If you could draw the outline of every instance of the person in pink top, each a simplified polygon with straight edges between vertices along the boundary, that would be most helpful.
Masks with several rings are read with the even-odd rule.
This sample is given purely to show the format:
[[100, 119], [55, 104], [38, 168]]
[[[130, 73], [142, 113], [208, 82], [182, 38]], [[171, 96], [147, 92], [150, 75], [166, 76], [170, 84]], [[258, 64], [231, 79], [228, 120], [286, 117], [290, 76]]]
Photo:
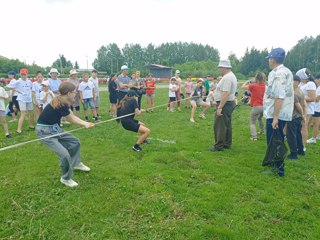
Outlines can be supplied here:
[[243, 91], [244, 90], [249, 90], [251, 95], [251, 98], [250, 105], [252, 109], [250, 116], [250, 127], [251, 135], [250, 140], [255, 141], [257, 140], [257, 136], [256, 123], [257, 119], [259, 121], [260, 133], [261, 135], [264, 131], [264, 124], [262, 119], [263, 115], [263, 100], [266, 84], [265, 86], [266, 76], [263, 72], [258, 72], [255, 77], [255, 82], [254, 84], [250, 84], [250, 80], [246, 81], [242, 86]]
[[187, 79], [187, 80], [184, 85], [185, 89], [185, 97], [186, 103], [185, 108], [191, 108], [190, 103], [190, 99], [191, 95], [193, 92], [193, 85], [191, 75], [189, 75]]

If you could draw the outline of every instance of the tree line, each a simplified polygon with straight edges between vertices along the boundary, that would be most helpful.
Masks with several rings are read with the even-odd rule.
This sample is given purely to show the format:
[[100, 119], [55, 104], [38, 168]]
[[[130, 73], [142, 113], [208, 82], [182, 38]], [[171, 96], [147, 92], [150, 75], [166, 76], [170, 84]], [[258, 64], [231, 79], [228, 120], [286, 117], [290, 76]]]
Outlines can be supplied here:
[[[159, 64], [173, 67], [175, 69], [180, 69], [184, 78], [188, 73], [196, 77], [200, 77], [209, 74], [213, 75], [218, 74], [216, 67], [220, 58], [219, 51], [214, 47], [207, 45], [193, 43], [179, 42], [173, 43], [164, 43], [158, 46], [150, 43], [145, 48], [138, 44], [126, 44], [121, 50], [116, 43], [112, 43], [105, 46], [101, 46], [97, 51], [97, 55], [93, 63], [93, 67], [100, 71], [111, 73], [116, 73], [120, 71], [121, 65], [126, 64], [132, 69], [139, 69], [143, 71], [148, 64]], [[300, 40], [293, 48], [288, 51], [285, 63], [286, 66], [294, 72], [304, 67], [309, 68], [314, 75], [320, 72], [320, 34], [316, 37], [306, 37]], [[244, 56], [239, 58], [233, 53], [229, 55], [234, 71], [240, 79], [251, 77], [258, 71], [269, 72], [268, 62], [265, 58], [270, 50], [266, 49], [259, 50], [253, 47], [246, 49]], [[30, 73], [33, 74], [37, 71], [41, 71], [48, 72], [51, 67], [55, 67], [64, 74], [68, 74], [69, 70], [73, 68], [79, 69], [78, 62], [73, 63], [62, 54], [53, 62], [52, 66], [42, 67], [35, 64], [28, 65], [18, 60], [12, 60], [0, 57], [0, 77], [4, 77], [6, 72], [13, 70], [18, 71], [24, 67], [28, 68]]]

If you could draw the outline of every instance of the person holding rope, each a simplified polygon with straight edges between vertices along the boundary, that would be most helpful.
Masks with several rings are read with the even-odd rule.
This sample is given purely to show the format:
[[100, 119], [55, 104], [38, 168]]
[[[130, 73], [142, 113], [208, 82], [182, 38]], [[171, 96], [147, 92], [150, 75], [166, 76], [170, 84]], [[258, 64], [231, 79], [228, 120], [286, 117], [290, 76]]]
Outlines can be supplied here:
[[69, 133], [65, 133], [60, 127], [61, 118], [65, 117], [67, 121], [73, 124], [82, 126], [86, 128], [90, 128], [95, 127], [93, 123], [86, 122], [77, 117], [71, 112], [70, 107], [74, 100], [76, 93], [76, 89], [75, 85], [69, 82], [63, 82], [59, 88], [59, 95], [53, 98], [52, 102], [46, 107], [40, 115], [37, 123], [36, 130], [37, 137], [40, 138], [41, 142], [51, 150], [58, 156], [62, 173], [60, 180], [61, 183], [69, 187], [75, 187], [79, 184], [72, 179], [73, 173], [73, 169], [80, 170], [80, 171], [89, 172], [90, 168], [84, 165], [80, 160], [80, 140]]
[[142, 151], [141, 144], [148, 144], [147, 138], [150, 134], [150, 129], [147, 128], [145, 124], [139, 121], [134, 119], [135, 115], [142, 115], [140, 114], [144, 111], [143, 110], [139, 110], [138, 101], [139, 94], [134, 90], [129, 90], [129, 91], [125, 97], [120, 101], [117, 107], [118, 108], [117, 112], [117, 116], [120, 118], [116, 121], [121, 122], [121, 123], [124, 129], [134, 132], [138, 132], [140, 135], [136, 143], [132, 148], [132, 151], [137, 152], [138, 152]]
[[210, 103], [208, 102], [204, 102], [203, 99], [203, 95], [206, 94], [205, 90], [206, 90], [203, 86], [203, 81], [200, 79], [199, 79], [193, 93], [192, 94], [190, 103], [192, 107], [191, 114], [190, 122], [194, 123], [195, 122], [194, 118], [197, 106], [199, 106], [203, 107], [203, 111], [200, 115], [200, 118], [204, 119], [206, 118], [205, 115], [207, 111], [208, 111], [210, 107]]

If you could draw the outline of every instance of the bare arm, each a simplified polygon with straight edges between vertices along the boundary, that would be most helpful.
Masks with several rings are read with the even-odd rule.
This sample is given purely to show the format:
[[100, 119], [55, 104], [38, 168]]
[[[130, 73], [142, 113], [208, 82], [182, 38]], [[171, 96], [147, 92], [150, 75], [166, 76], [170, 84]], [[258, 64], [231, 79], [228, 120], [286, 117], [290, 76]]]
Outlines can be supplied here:
[[314, 90], [310, 90], [306, 92], [308, 92], [308, 94], [305, 98], [306, 102], [315, 102], [316, 100], [316, 91]]
[[136, 108], [135, 111], [135, 115], [139, 116], [140, 115], [142, 114], [142, 111], [138, 109], [140, 108]]
[[67, 117], [66, 115], [66, 120], [71, 123], [73, 124], [82, 126], [86, 128], [93, 128], [94, 126], [94, 124], [89, 122], [84, 121], [79, 118], [76, 116], [70, 111], [70, 113]]
[[240, 87], [245, 90], [249, 90], [250, 80], [248, 80], [244, 83], [242, 83], [244, 84]]
[[297, 102], [296, 104], [295, 102], [295, 107], [298, 112], [302, 115], [304, 115], [304, 111], [303, 108], [299, 102]]

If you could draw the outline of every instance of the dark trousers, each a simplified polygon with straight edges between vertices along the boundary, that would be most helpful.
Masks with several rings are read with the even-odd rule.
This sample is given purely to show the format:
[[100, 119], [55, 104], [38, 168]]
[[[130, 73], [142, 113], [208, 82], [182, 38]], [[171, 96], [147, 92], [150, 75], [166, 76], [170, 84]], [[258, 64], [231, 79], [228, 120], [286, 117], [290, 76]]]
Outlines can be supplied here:
[[[273, 119], [267, 119], [266, 122], [266, 128], [267, 140], [267, 144], [269, 144], [270, 143], [272, 134], [274, 130], [272, 126]], [[286, 121], [278, 120], [278, 127], [280, 132], [281, 138], [282, 136], [282, 141], [284, 141], [284, 135], [283, 131], [285, 126], [287, 122]], [[284, 162], [279, 162], [273, 167], [277, 169], [279, 175], [283, 176], [284, 174]]]
[[141, 104], [142, 96], [144, 95], [140, 94], [139, 93], [138, 102], [139, 110], [141, 110]]
[[287, 133], [286, 131], [287, 137], [287, 141], [290, 148], [291, 155], [293, 156], [297, 156], [298, 152], [303, 152], [303, 147], [304, 149], [301, 131], [302, 127], [302, 119], [301, 117], [293, 119], [290, 123], [289, 121], [287, 124]]
[[118, 103], [120, 103], [120, 102], [127, 94], [127, 92], [125, 92], [119, 91], [118, 96]]
[[[13, 100], [9, 102], [9, 107], [10, 113], [11, 113], [15, 112], [20, 111], [19, 104], [17, 100], [17, 96], [13, 96], [12, 99]], [[15, 106], [16, 110], [17, 111], [14, 111], [13, 106]]]
[[[232, 142], [232, 113], [235, 107], [236, 106], [234, 101], [227, 101], [222, 110], [222, 116], [219, 116], [215, 115], [214, 128], [214, 137], [215, 141], [214, 148], [221, 150], [225, 148], [231, 148]], [[219, 106], [219, 102], [217, 106], [218, 107]]]

